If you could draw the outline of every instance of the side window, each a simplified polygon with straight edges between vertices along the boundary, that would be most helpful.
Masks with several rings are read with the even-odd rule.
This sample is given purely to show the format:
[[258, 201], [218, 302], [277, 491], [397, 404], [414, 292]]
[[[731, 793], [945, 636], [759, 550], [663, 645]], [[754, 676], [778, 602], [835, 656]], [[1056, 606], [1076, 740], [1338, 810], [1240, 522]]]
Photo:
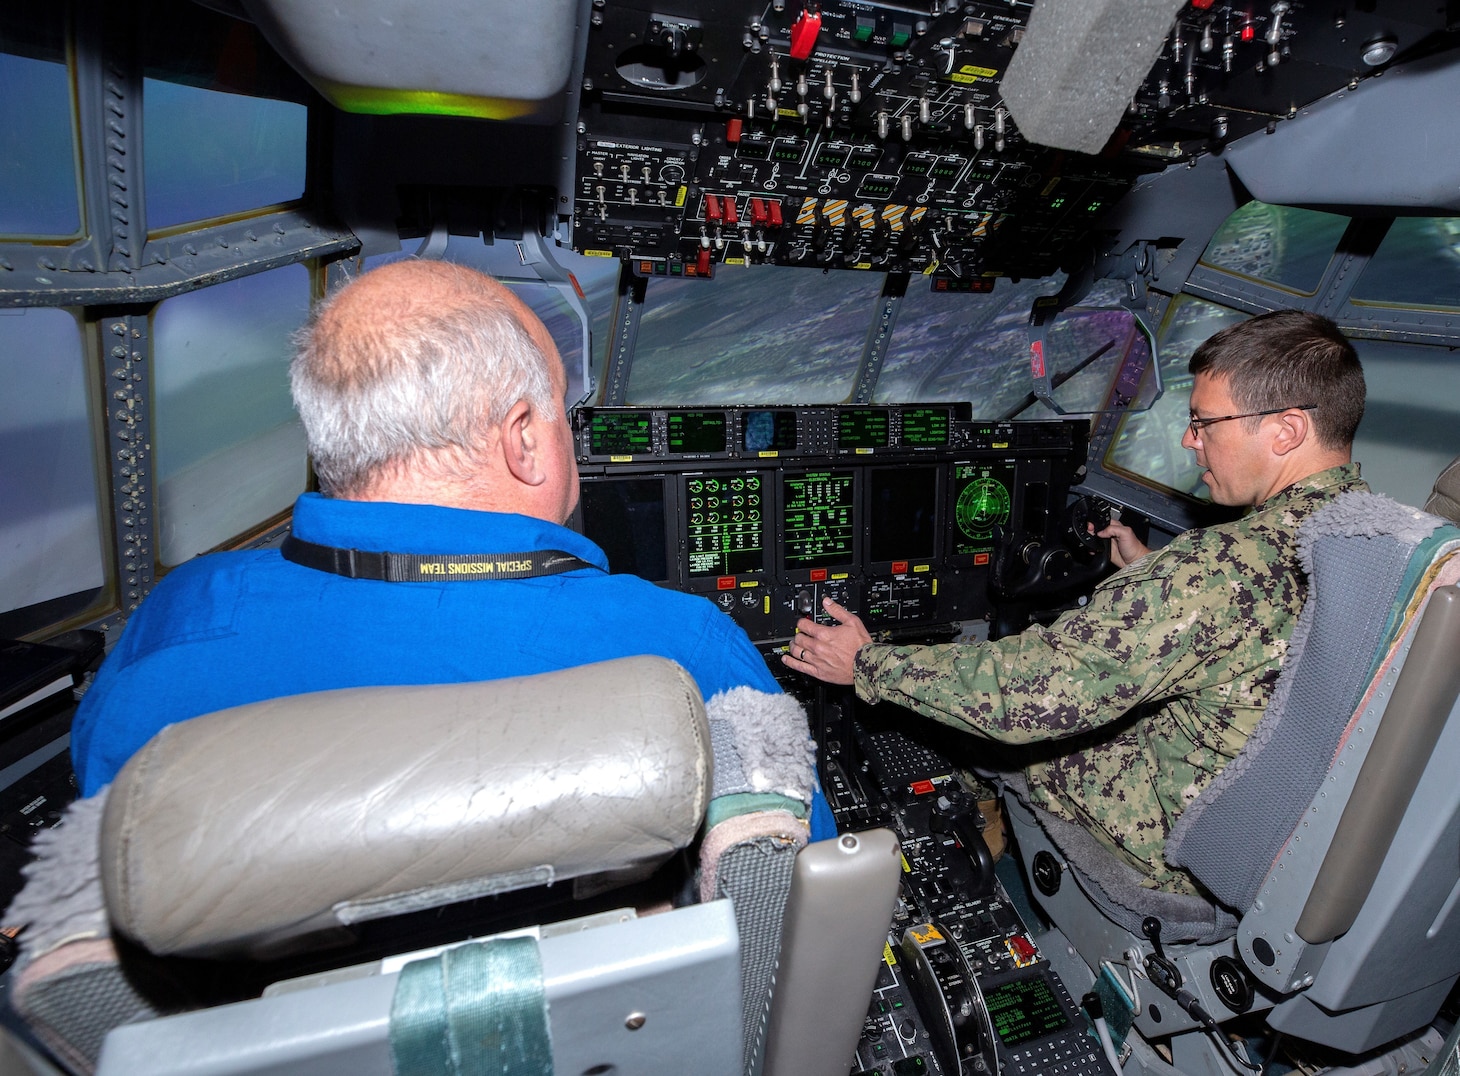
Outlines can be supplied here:
[[1362, 465], [1363, 475], [1373, 489], [1408, 505], [1423, 505], [1438, 474], [1460, 451], [1460, 363], [1451, 349], [1354, 338], [1353, 343], [1363, 364], [1367, 391], [1365, 413], [1355, 439], [1354, 456]]
[[308, 479], [305, 433], [293, 409], [289, 388], [290, 334], [308, 319], [311, 275], [304, 265], [292, 265], [163, 300], [152, 319], [158, 550], [159, 563], [169, 568], [259, 525], [288, 509]]
[[1310, 295], [1314, 293], [1348, 223], [1347, 217], [1317, 211], [1274, 205], [1254, 201], [1248, 203], [1232, 214], [1211, 239], [1202, 257], [1206, 265], [1273, 284], [1290, 291]]
[[71, 237], [80, 231], [75, 125], [71, 97], [71, 79], [66, 63], [64, 40], [64, 10], [57, 4], [49, 15], [0, 8], [0, 236]]
[[302, 104], [241, 95], [147, 78], [144, 85], [145, 179], [148, 227], [152, 231], [296, 200], [304, 194], [307, 109]]
[[64, 309], [0, 310], [0, 379], [7, 388], [0, 395], [0, 573], [0, 637], [15, 637], [85, 612], [101, 599], [105, 581], [101, 504], [81, 332], [73, 315]]
[[1382, 304], [1396, 306], [1454, 310], [1460, 309], [1460, 218], [1441, 217], [1437, 218], [1396, 218], [1355, 286], [1351, 300], [1357, 305]]

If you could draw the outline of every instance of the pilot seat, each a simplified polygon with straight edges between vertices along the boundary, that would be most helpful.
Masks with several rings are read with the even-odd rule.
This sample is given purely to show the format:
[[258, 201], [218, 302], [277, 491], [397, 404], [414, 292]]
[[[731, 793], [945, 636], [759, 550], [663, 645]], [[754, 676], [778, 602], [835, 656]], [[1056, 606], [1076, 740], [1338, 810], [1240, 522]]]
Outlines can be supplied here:
[[1054, 818], [1023, 800], [1019, 781], [1011, 781], [1005, 798], [1023, 864], [1054, 933], [1043, 945], [1074, 995], [1094, 990], [1125, 1072], [1225, 1076], [1257, 1066], [1228, 1043], [1228, 1032], [1268, 1029], [1354, 1056], [1394, 1052], [1394, 1072], [1422, 1064], [1443, 1036], [1427, 1030], [1460, 974], [1460, 786], [1454, 778], [1460, 767], [1460, 529], [1379, 495], [1350, 492], [1312, 518], [1300, 534], [1300, 553], [1311, 587], [1268, 711], [1243, 750], [1181, 815], [1166, 844], [1166, 860], [1191, 872], [1210, 898], [1155, 892], [1083, 830]]
[[[814, 750], [799, 703], [741, 688], [703, 703], [691, 677], [665, 658], [634, 657], [529, 677], [481, 683], [344, 689], [260, 702], [168, 726], [128, 763], [107, 791], [74, 805], [64, 825], [46, 834], [7, 922], [28, 922], [9, 994], [36, 1039], [73, 1072], [116, 1074], [289, 1073], [409, 1076], [431, 1073], [697, 1073], [735, 1076], [760, 1070], [788, 893], [806, 835]], [[892, 836], [862, 835], [814, 846], [820, 855], [872, 867], [880, 904], [867, 935], [865, 1006], [896, 889]], [[502, 929], [501, 905], [526, 917], [565, 897], [566, 919]], [[423, 947], [418, 939], [439, 920], [473, 941]], [[698, 896], [670, 892], [665, 881], [698, 887]], [[690, 870], [674, 870], [690, 849], [697, 856]], [[389, 955], [403, 936], [417, 951]]]

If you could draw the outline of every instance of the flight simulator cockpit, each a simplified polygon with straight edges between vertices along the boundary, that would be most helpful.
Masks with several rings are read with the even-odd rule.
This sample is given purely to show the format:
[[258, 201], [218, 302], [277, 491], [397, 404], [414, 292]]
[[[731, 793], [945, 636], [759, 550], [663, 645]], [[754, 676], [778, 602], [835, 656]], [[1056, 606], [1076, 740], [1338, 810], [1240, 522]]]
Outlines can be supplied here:
[[[296, 872], [279, 914], [383, 945], [376, 907], [405, 908], [394, 930], [424, 952], [437, 917], [462, 936], [522, 930], [538, 939], [546, 972], [484, 975], [542, 987], [521, 1010], [543, 1019], [502, 1071], [647, 1072], [1198, 1076], [1327, 1069], [1399, 1076], [1456, 1054], [1457, 903], [1456, 538], [1430, 488], [1460, 444], [1460, 9], [1440, 0], [451, 0], [321, 5], [304, 0], [11, 0], [0, 22], [0, 783], [0, 891], [8, 902], [76, 796], [68, 740], [77, 698], [159, 580], [200, 555], [281, 545], [296, 497], [318, 486], [289, 390], [290, 341], [325, 295], [370, 269], [407, 259], [455, 261], [499, 278], [543, 321], [562, 358], [580, 501], [567, 524], [605, 551], [610, 570], [705, 599], [740, 628], [808, 719], [835, 839], [804, 845], [803, 821], [746, 838], [766, 862], [727, 856], [704, 900], [643, 917], [595, 900], [649, 857], [699, 849], [714, 752], [672, 671], [634, 667], [523, 690], [524, 706], [572, 740], [576, 783], [649, 769], [632, 742], [653, 741], [666, 759], [620, 828], [529, 855], [575, 803], [543, 793], [528, 841], [511, 812], [475, 819], [461, 866], [393, 890], [395, 845], [315, 849], [388, 876], [367, 893], [330, 889], [316, 863]], [[1212, 500], [1188, 440], [1192, 353], [1219, 330], [1289, 308], [1332, 318], [1363, 360], [1369, 402], [1353, 450], [1376, 497], [1366, 518], [1307, 538], [1315, 590], [1260, 738], [1173, 834], [1167, 853], [1200, 883], [1197, 897], [1131, 888], [1078, 835], [1029, 805], [1023, 751], [993, 746], [788, 668], [801, 620], [832, 625], [826, 599], [856, 614], [876, 643], [914, 646], [999, 640], [1081, 609], [1116, 566], [1101, 531], [1114, 520], [1151, 548], [1241, 513]], [[213, 981], [173, 1016], [140, 1001], [124, 1023], [46, 1035], [92, 1002], [30, 1003], [29, 1023], [5, 1017], [29, 1072], [411, 1072], [396, 962], [240, 952], [241, 906], [273, 906], [275, 884], [198, 850], [291, 827], [229, 823], [209, 793], [146, 816], [157, 788], [139, 783], [112, 837], [144, 817], [209, 817], [172, 847], [143, 846], [151, 878], [180, 878], [207, 938], [191, 956], [165, 925], [177, 906], [112, 903], [147, 957], [122, 944], [122, 965]], [[364, 762], [291, 739], [313, 720], [365, 751], [360, 714], [387, 730], [430, 702], [349, 698], [330, 714], [249, 711], [341, 791]], [[416, 757], [420, 818], [458, 780]], [[531, 729], [511, 741], [531, 771], [553, 772], [554, 745]], [[517, 702], [473, 691], [463, 701], [509, 726]], [[623, 723], [622, 743], [594, 742], [599, 711]], [[2, 922], [0, 960], [14, 958], [19, 923]], [[138, 879], [123, 840], [106, 870]], [[312, 816], [310, 788], [278, 799]]]

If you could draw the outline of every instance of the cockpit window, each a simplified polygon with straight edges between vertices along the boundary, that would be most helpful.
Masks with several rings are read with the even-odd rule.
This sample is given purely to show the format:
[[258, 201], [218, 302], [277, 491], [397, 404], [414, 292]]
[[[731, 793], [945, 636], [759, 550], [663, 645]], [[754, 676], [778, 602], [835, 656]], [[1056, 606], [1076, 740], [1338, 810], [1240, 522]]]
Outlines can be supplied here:
[[1368, 263], [1354, 288], [1353, 302], [1439, 309], [1460, 309], [1460, 217], [1406, 218], [1396, 218], [1373, 257]]
[[0, 467], [0, 638], [13, 638], [79, 615], [95, 604], [104, 584], [100, 503], [81, 333], [73, 314], [60, 308], [0, 309], [0, 376], [7, 389], [0, 397], [0, 447], [5, 462]]
[[292, 265], [166, 299], [156, 309], [152, 321], [159, 562], [170, 567], [215, 547], [285, 511], [305, 487], [307, 476], [305, 435], [292, 406], [288, 382], [289, 334], [307, 319], [311, 276], [304, 265]]
[[146, 79], [144, 85], [145, 176], [148, 224], [151, 231], [211, 218], [224, 217], [299, 199], [304, 192], [307, 109], [302, 105]]
[[1367, 393], [1364, 415], [1355, 438], [1354, 457], [1362, 463], [1364, 477], [1374, 489], [1412, 506], [1424, 504], [1436, 477], [1460, 450], [1460, 367], [1451, 348], [1355, 338], [1353, 343], [1363, 364]]
[[1001, 277], [990, 294], [933, 293], [925, 280], [913, 279], [908, 286], [875, 389], [874, 403], [972, 400], [975, 418], [1002, 418], [1021, 405], [1030, 394], [1028, 318], [1035, 297], [1058, 292], [1064, 281], [1061, 277], [1015, 282]]
[[1180, 446], [1183, 430], [1189, 419], [1188, 406], [1192, 379], [1186, 367], [1196, 348], [1216, 331], [1246, 319], [1246, 314], [1183, 294], [1174, 300], [1158, 335], [1158, 355], [1164, 382], [1164, 395], [1147, 411], [1128, 414], [1122, 421], [1104, 459], [1104, 467], [1179, 493], [1205, 499], [1206, 493], [1193, 454]]
[[166, 15], [143, 20], [146, 73], [143, 88], [144, 168], [149, 232], [299, 200], [305, 191], [307, 90], [250, 23], [191, 5], [169, 6]]
[[12, 236], [68, 237], [80, 232], [75, 129], [64, 41], [64, 9], [58, 4], [41, 11], [40, 5], [6, 5], [0, 6], [0, 126], [0, 234]]
[[846, 270], [816, 272], [787, 266], [719, 267], [714, 281], [654, 279], [648, 285], [627, 392], [630, 404], [826, 404], [850, 399], [884, 278], [879, 274]]
[[1202, 256], [1206, 265], [1271, 283], [1297, 293], [1309, 295], [1315, 293], [1323, 274], [1348, 223], [1347, 217], [1321, 212], [1251, 201], [1233, 213], [1216, 232]]

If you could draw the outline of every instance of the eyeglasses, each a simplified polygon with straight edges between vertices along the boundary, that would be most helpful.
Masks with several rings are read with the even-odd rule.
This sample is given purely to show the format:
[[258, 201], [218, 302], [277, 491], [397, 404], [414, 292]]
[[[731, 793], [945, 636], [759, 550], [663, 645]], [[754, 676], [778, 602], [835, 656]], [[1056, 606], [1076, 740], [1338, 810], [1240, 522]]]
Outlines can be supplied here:
[[1258, 417], [1279, 414], [1292, 409], [1307, 411], [1314, 410], [1320, 405], [1313, 404], [1271, 409], [1248, 413], [1206, 418], [1191, 417], [1187, 426], [1193, 438], [1199, 438], [1203, 429], [1214, 424], [1243, 418]]

